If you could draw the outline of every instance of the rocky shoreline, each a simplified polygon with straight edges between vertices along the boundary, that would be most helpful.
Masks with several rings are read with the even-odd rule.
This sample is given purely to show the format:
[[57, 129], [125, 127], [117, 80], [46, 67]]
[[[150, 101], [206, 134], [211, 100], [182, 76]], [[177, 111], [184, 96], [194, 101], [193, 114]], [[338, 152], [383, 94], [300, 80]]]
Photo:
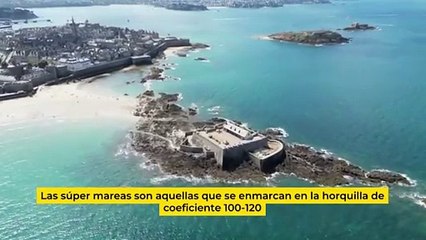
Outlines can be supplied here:
[[323, 44], [337, 44], [348, 43], [351, 39], [343, 37], [340, 33], [327, 30], [321, 30], [317, 31], [313, 31], [293, 32], [284, 32], [272, 34], [268, 36], [269, 39], [279, 41], [293, 42], [298, 43], [314, 45]]
[[[185, 139], [185, 133], [204, 126], [212, 126], [222, 119], [216, 118], [200, 121], [187, 110], [178, 104], [179, 94], [170, 94], [162, 93], [155, 95], [153, 91], [146, 91], [138, 97], [139, 103], [134, 113], [135, 116], [140, 117], [135, 131], [132, 132], [133, 146], [136, 151], [145, 153], [151, 164], [157, 164], [166, 173], [178, 176], [203, 178], [210, 177], [225, 182], [239, 181], [264, 182], [272, 173], [264, 173], [258, 170], [252, 161], [247, 159], [233, 171], [224, 171], [218, 167], [214, 158], [208, 158], [202, 154], [191, 154], [180, 151], [179, 147]], [[283, 163], [276, 167], [275, 172], [294, 175], [321, 185], [331, 186], [353, 184], [381, 185], [386, 184], [397, 184], [409, 186], [414, 185], [408, 178], [401, 174], [395, 172], [374, 170], [370, 171], [365, 170], [347, 161], [305, 145], [285, 143], [286, 156]], [[268, 137], [278, 139], [274, 131], [269, 131]]]

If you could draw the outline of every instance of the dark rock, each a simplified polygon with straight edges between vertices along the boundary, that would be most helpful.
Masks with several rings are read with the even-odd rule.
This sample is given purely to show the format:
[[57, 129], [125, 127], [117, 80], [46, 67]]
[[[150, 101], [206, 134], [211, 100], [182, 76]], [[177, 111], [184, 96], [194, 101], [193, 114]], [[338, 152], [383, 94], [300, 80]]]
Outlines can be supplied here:
[[206, 44], [202, 43], [195, 43], [191, 44], [191, 49], [195, 50], [196, 49], [202, 49], [209, 48], [210, 46]]
[[387, 183], [398, 184], [398, 183], [406, 185], [411, 185], [410, 181], [407, 178], [402, 175], [401, 174], [388, 171], [383, 171], [375, 170], [368, 173], [367, 172], [367, 177], [373, 181], [382, 181]]
[[195, 108], [190, 108], [192, 107], [188, 108], [188, 114], [192, 116], [197, 114], [198, 110]]
[[180, 106], [174, 103], [170, 103], [165, 105], [164, 111], [174, 113], [182, 112], [183, 110], [184, 109]]
[[149, 80], [164, 80], [164, 76], [163, 75], [164, 69], [157, 67], [151, 67], [149, 72], [148, 75], [144, 76], [141, 82], [143, 83], [148, 81]]
[[383, 182], [390, 184], [403, 183], [401, 184], [411, 185], [407, 178], [403, 177], [401, 174], [390, 172], [381, 172], [373, 171], [367, 174], [367, 171], [344, 160], [331, 155], [322, 151], [318, 151], [311, 147], [305, 145], [295, 144], [287, 144], [286, 147], [287, 157], [278, 170], [288, 173], [292, 173], [299, 177], [313, 181], [320, 184], [332, 186], [346, 184], [353, 182], [359, 182], [369, 184], [379, 184]]
[[197, 61], [205, 61], [209, 59], [202, 57], [198, 57], [194, 59]]
[[375, 30], [376, 28], [376, 27], [368, 25], [368, 24], [353, 23], [352, 25], [351, 23], [351, 26], [343, 28], [343, 30], [348, 31], [358, 31], [362, 30], [360, 31], [369, 30]]
[[154, 97], [154, 91], [152, 90], [147, 90], [142, 94], [145, 96]]
[[187, 57], [188, 54], [187, 51], [179, 50], [181, 51], [177, 51], [176, 54], [177, 56], [182, 57]]
[[179, 94], [175, 93], [176, 94], [159, 93], [160, 97], [160, 99], [158, 100], [165, 102], [175, 102], [179, 100]]

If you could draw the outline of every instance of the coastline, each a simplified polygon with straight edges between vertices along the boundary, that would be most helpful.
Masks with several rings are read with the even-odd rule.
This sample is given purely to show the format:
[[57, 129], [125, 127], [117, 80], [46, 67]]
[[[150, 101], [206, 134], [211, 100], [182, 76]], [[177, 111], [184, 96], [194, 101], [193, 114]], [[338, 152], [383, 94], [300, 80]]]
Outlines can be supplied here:
[[89, 82], [90, 78], [78, 83], [62, 84], [54, 86], [46, 86], [40, 87], [37, 93], [32, 97], [16, 99], [0, 102], [0, 125], [9, 124], [15, 122], [22, 122], [38, 120], [50, 120], [54, 119], [71, 120], [98, 120], [106, 118], [128, 121], [129, 123], [137, 121], [132, 114], [137, 101], [131, 97], [114, 95], [106, 89], [100, 89], [91, 87]]
[[191, 50], [191, 46], [183, 46], [181, 47], [169, 47], [163, 51], [164, 56], [166, 59], [172, 56], [179, 56], [177, 55], [179, 51], [190, 52]]

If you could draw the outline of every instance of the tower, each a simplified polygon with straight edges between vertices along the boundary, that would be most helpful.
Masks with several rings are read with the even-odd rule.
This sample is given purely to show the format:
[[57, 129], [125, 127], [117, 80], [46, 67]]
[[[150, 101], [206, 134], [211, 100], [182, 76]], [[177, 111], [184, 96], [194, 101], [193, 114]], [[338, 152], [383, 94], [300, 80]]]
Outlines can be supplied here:
[[77, 41], [79, 37], [78, 34], [78, 28], [77, 28], [78, 26], [75, 22], [73, 17], [72, 16], [71, 25], [72, 30], [75, 40], [76, 41]]

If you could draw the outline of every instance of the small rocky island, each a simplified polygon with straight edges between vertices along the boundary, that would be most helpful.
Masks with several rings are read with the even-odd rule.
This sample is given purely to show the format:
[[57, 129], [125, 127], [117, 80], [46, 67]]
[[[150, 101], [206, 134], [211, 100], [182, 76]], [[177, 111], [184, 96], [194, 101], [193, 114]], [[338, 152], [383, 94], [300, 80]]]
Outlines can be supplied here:
[[[221, 118], [215, 118], [201, 121], [194, 117], [195, 112], [178, 105], [179, 95], [162, 93], [156, 95], [153, 91], [147, 91], [138, 97], [139, 103], [133, 115], [140, 117], [135, 131], [132, 132], [133, 146], [136, 150], [145, 154], [149, 160], [148, 164], [158, 164], [164, 172], [179, 176], [204, 178], [208, 177], [224, 181], [241, 181], [264, 182], [271, 174], [276, 172], [296, 176], [323, 185], [332, 186], [350, 184], [391, 184], [412, 185], [409, 179], [403, 175], [395, 172], [379, 170], [368, 171], [345, 160], [332, 155], [324, 151], [319, 151], [309, 146], [284, 142], [275, 132], [267, 130], [259, 132], [248, 128], [239, 122]], [[226, 164], [228, 154], [230, 158], [236, 153], [241, 160], [232, 164]], [[252, 147], [257, 143], [262, 143], [248, 152], [241, 152], [237, 149], [245, 146]], [[262, 165], [262, 159], [270, 163]]]
[[188, 11], [205, 11], [209, 9], [204, 5], [199, 5], [184, 3], [173, 3], [171, 4], [165, 5], [165, 8], [171, 10]]
[[32, 12], [32, 11], [24, 9], [16, 8], [12, 8], [0, 7], [0, 18], [6, 19], [17, 20], [22, 20], [38, 18], [39, 17]]
[[370, 30], [374, 30], [377, 28], [374, 26], [370, 26], [372, 25], [357, 23], [357, 22], [352, 24], [348, 27], [341, 29], [338, 30], [351, 31], [361, 31]]
[[279, 41], [283, 41], [299, 43], [314, 45], [321, 44], [335, 44], [348, 43], [351, 39], [343, 37], [340, 33], [327, 30], [321, 30], [317, 31], [313, 31], [293, 32], [285, 32], [272, 34], [267, 37], [273, 40]]

